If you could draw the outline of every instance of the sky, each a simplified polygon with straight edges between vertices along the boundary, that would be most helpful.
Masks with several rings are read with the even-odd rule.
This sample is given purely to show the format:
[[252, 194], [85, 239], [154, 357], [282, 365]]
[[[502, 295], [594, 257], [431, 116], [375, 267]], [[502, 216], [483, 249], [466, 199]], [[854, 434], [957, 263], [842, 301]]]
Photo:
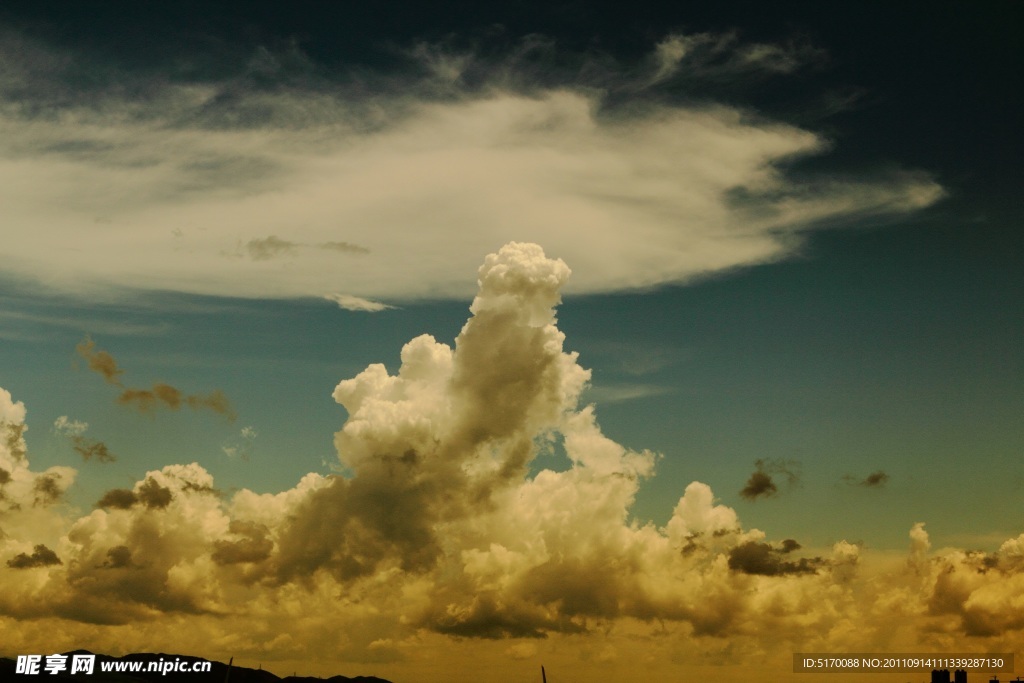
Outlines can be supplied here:
[[[182, 653], [306, 675], [376, 675], [400, 683], [534, 680], [542, 663], [554, 681], [746, 680], [753, 676], [816, 683], [830, 676], [792, 672], [792, 653], [1021, 652], [1024, 623], [1024, 238], [1021, 203], [1021, 5], [1015, 2], [827, 3], [391, 2], [366, 5], [309, 2], [5, 3], [0, 12], [0, 593], [1, 656], [69, 651]], [[926, 673], [865, 674], [873, 682], [925, 680]]]

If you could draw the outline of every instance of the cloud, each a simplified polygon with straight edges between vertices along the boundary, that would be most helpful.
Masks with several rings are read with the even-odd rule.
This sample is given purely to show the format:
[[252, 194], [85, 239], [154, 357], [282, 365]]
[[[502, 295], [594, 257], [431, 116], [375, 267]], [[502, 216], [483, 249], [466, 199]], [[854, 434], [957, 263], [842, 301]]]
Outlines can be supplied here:
[[[369, 249], [358, 245], [343, 241], [329, 241], [317, 244], [304, 244], [291, 241], [280, 238], [275, 235], [271, 235], [265, 238], [253, 239], [246, 242], [243, 249], [241, 244], [234, 255], [240, 256], [244, 254], [254, 261], [264, 261], [281, 257], [296, 255], [300, 248], [310, 248], [352, 255], [360, 255], [370, 253]], [[177, 236], [184, 236], [179, 230]]]
[[730, 569], [748, 574], [768, 576], [795, 574], [816, 573], [825, 562], [821, 557], [804, 558], [794, 561], [784, 560], [782, 556], [799, 548], [799, 544], [791, 540], [785, 540], [781, 548], [775, 548], [771, 544], [749, 541], [731, 549], [728, 556], [728, 565]]
[[253, 444], [258, 434], [253, 426], [247, 426], [241, 429], [241, 430], [238, 438], [222, 445], [222, 452], [231, 459], [237, 458], [248, 462]]
[[72, 439], [74, 450], [82, 456], [84, 460], [96, 459], [99, 462], [113, 462], [117, 460], [116, 456], [110, 452], [108, 446], [103, 442], [90, 439], [86, 439], [80, 436], [74, 436]]
[[33, 471], [27, 457], [27, 448], [24, 437], [27, 430], [25, 406], [20, 402], [16, 402], [7, 390], [0, 388], [0, 438], [0, 522], [4, 521], [3, 515], [12, 514], [36, 520], [45, 519], [48, 524], [53, 522], [46, 509], [59, 500], [74, 481], [76, 474], [75, 470], [62, 466], [53, 466], [41, 472]]
[[[781, 76], [820, 60], [820, 51], [801, 44], [745, 43], [731, 34], [669, 35], [639, 65], [603, 58], [604, 68], [568, 69], [563, 65], [587, 60], [533, 38], [504, 55], [487, 57], [428, 46], [406, 52], [405, 75], [364, 70], [349, 78], [253, 67], [203, 80], [145, 78], [95, 63], [93, 54], [60, 52], [20, 37], [3, 50], [8, 69], [0, 80], [0, 197], [13, 237], [6, 242], [5, 274], [35, 280], [84, 296], [109, 288], [176, 291], [221, 296], [268, 297], [321, 296], [328, 287], [369, 301], [466, 296], [473, 292], [472, 263], [507, 240], [539, 241], [575, 266], [571, 292], [607, 292], [679, 282], [794, 255], [808, 230], [900, 215], [934, 204], [944, 192], [928, 174], [910, 170], [865, 170], [856, 177], [833, 173], [798, 178], [787, 171], [794, 160], [825, 154], [832, 143], [819, 133], [754, 115], [742, 106], [716, 103], [707, 83], [736, 82], [736, 74]], [[72, 88], [72, 70], [94, 65], [92, 81]], [[309, 62], [281, 54], [274, 63]]]
[[88, 422], [70, 420], [65, 416], [59, 416], [54, 423], [54, 429], [57, 433], [69, 438], [75, 451], [87, 461], [94, 458], [100, 462], [112, 462], [117, 460], [116, 456], [110, 452], [108, 446], [100, 441], [85, 438], [84, 434], [88, 429]]
[[331, 294], [324, 297], [325, 299], [335, 302], [340, 307], [346, 310], [357, 311], [376, 312], [394, 308], [393, 306], [350, 295], [342, 294]]
[[128, 509], [138, 502], [138, 497], [133, 490], [125, 489], [113, 489], [106, 492], [97, 503], [95, 507], [115, 509]]
[[134, 489], [113, 489], [106, 492], [96, 504], [97, 508], [120, 510], [127, 510], [138, 504], [149, 509], [164, 509], [171, 503], [173, 496], [171, 488], [160, 484], [159, 480], [149, 475], [144, 481], [138, 483]]
[[224, 565], [261, 562], [269, 558], [274, 548], [274, 542], [268, 537], [269, 529], [264, 525], [253, 522], [244, 522], [235, 520], [229, 524], [229, 533], [237, 536], [239, 540], [218, 540], [214, 542], [214, 551], [210, 558], [217, 564]]
[[76, 347], [76, 352], [87, 361], [89, 368], [103, 377], [107, 383], [119, 386], [121, 385], [119, 377], [123, 372], [113, 357], [106, 351], [95, 351], [95, 342], [87, 335]]
[[250, 257], [254, 260], [258, 261], [271, 259], [283, 255], [293, 254], [297, 246], [295, 243], [281, 239], [273, 235], [266, 238], [251, 240], [246, 243], [246, 249]]
[[57, 474], [47, 474], [43, 473], [35, 478], [32, 486], [33, 496], [33, 506], [49, 505], [58, 501], [64, 493], [65, 488], [62, 484], [62, 478]]
[[[45, 558], [40, 543], [61, 561], [22, 571], [8, 564], [0, 565], [0, 626], [20, 639], [11, 646], [37, 652], [31, 645], [56, 633], [80, 647], [141, 649], [155, 640], [180, 650], [233, 652], [280, 662], [322, 656], [379, 664], [472, 646], [503, 661], [572, 651], [583, 668], [630, 658], [685, 656], [687, 661], [712, 663], [744, 651], [907, 651], [934, 638], [952, 648], [968, 643], [991, 652], [1020, 639], [1024, 536], [1007, 540], [993, 553], [933, 548], [923, 523], [910, 529], [908, 551], [897, 559], [843, 540], [823, 548], [804, 548], [795, 540], [750, 528], [702, 482], [689, 482], [662, 524], [638, 522], [631, 515], [637, 492], [655, 473], [658, 455], [618, 444], [601, 431], [594, 405], [581, 405], [580, 396], [591, 377], [556, 325], [555, 309], [570, 275], [568, 265], [529, 243], [511, 243], [485, 258], [469, 318], [451, 346], [423, 334], [402, 347], [397, 372], [377, 363], [338, 383], [333, 394], [349, 415], [334, 438], [344, 476], [308, 474], [293, 487], [273, 494], [241, 489], [222, 496], [209, 472], [197, 463], [168, 465], [147, 472], [128, 488], [111, 489], [85, 515], [58, 505], [32, 505], [38, 481], [51, 480], [59, 491], [74, 477], [28, 471], [27, 454], [17, 459], [0, 443], [0, 462], [11, 477], [2, 484], [0, 558]], [[780, 481], [798, 480], [795, 462], [761, 460], [757, 470]], [[0, 391], [0, 418], [24, 426], [25, 407]], [[555, 441], [562, 445], [558, 463], [537, 471], [535, 458]], [[46, 633], [27, 634], [15, 625], [46, 623]]]
[[683, 80], [732, 81], [786, 75], [808, 66], [821, 67], [828, 57], [825, 51], [805, 42], [791, 41], [786, 44], [742, 43], [737, 33], [670, 34], [656, 45], [652, 58], [653, 72], [644, 83], [649, 87], [676, 77]]
[[518, 660], [525, 660], [532, 659], [538, 655], [538, 649], [535, 643], [529, 642], [524, 642], [513, 645], [506, 649], [506, 653], [511, 659]]
[[133, 407], [144, 413], [148, 413], [162, 407], [172, 410], [179, 410], [183, 405], [195, 410], [208, 410], [216, 414], [222, 415], [230, 421], [234, 421], [237, 417], [229, 401], [222, 391], [216, 389], [208, 394], [199, 394], [185, 395], [177, 388], [165, 383], [158, 382], [153, 385], [152, 389], [125, 389], [118, 398], [117, 402], [122, 405]]
[[335, 251], [348, 254], [369, 254], [371, 250], [361, 246], [342, 241], [328, 241], [314, 246], [321, 249]]
[[741, 496], [749, 500], [755, 500], [760, 496], [770, 497], [776, 495], [778, 490], [771, 476], [765, 472], [758, 470], [753, 473], [744, 487], [740, 492]]
[[136, 407], [143, 412], [150, 412], [158, 405], [162, 405], [173, 410], [177, 410], [181, 407], [183, 399], [182, 393], [176, 387], [163, 383], [154, 383], [152, 390], [138, 389], [126, 389], [117, 399], [118, 403]]
[[661, 41], [655, 46], [654, 55], [655, 71], [648, 81], [648, 85], [653, 85], [667, 79], [677, 72], [680, 64], [695, 44], [701, 42], [701, 36], [695, 36], [689, 37], [673, 33]]
[[[224, 417], [233, 422], [237, 417], [228, 399], [221, 390], [214, 390], [207, 394], [184, 394], [180, 389], [163, 382], [155, 382], [151, 389], [125, 387], [117, 399], [117, 404], [134, 407], [145, 414], [161, 407], [173, 410], [186, 406], [194, 410], [208, 410]], [[77, 352], [88, 361], [89, 367], [103, 376], [108, 383], [124, 387], [118, 376], [124, 373], [111, 354], [105, 351], [95, 351], [95, 342], [88, 336], [75, 347]], [[72, 435], [70, 430], [77, 429], [76, 425], [85, 423], [69, 423], [64, 417], [59, 427], [55, 422], [55, 428], [62, 433], [71, 436], [77, 451], [87, 459], [95, 455], [101, 460], [112, 459], [105, 445], [99, 442], [83, 440], [80, 435]]]
[[63, 564], [55, 552], [44, 545], [40, 544], [35, 546], [32, 554], [21, 553], [7, 561], [7, 566], [16, 569], [28, 569]]
[[101, 567], [111, 569], [129, 568], [133, 566], [132, 555], [131, 549], [126, 546], [115, 546], [107, 551], [107, 559]]
[[762, 497], [772, 497], [778, 494], [778, 487], [772, 475], [784, 475], [789, 486], [796, 485], [799, 480], [798, 463], [792, 460], [770, 459], [760, 459], [755, 462], [756, 470], [751, 475], [740, 494], [744, 498], [752, 501]]
[[862, 479], [858, 479], [852, 475], [843, 475], [843, 481], [852, 486], [859, 486], [867, 488], [882, 488], [887, 484], [890, 478], [888, 474], [881, 470], [876, 470]]
[[656, 396], [671, 392], [670, 388], [653, 384], [603, 384], [597, 385], [591, 385], [586, 392], [587, 398], [601, 404], [624, 402]]
[[137, 487], [136, 494], [139, 501], [146, 507], [152, 509], [162, 509], [167, 507], [173, 499], [172, 491], [169, 487], [161, 485], [158, 480], [150, 476], [142, 484]]
[[61, 415], [56, 419], [53, 426], [55, 431], [60, 434], [65, 436], [72, 437], [82, 436], [88, 429], [88, 423], [81, 421], [71, 420], [66, 416]]
[[26, 451], [23, 433], [27, 428], [23, 423], [7, 422], [2, 423], [4, 435], [3, 437], [5, 442], [7, 452], [13, 460], [20, 460], [24, 458]]
[[185, 397], [185, 403], [194, 410], [200, 410], [204, 409], [226, 417], [228, 420], [233, 422], [237, 417], [228, 399], [221, 390], [214, 390], [207, 394], [199, 394], [189, 395]]
[[[8, 328], [17, 326], [30, 327], [49, 327], [68, 328], [76, 330], [88, 329], [114, 335], [155, 335], [167, 333], [171, 326], [167, 322], [147, 323], [134, 323], [121, 320], [108, 320], [101, 315], [85, 318], [66, 313], [42, 313], [13, 310], [0, 310], [0, 319], [9, 323], [1, 333], [7, 335], [18, 335], [19, 333]], [[5, 306], [25, 305], [14, 297], [0, 299]]]

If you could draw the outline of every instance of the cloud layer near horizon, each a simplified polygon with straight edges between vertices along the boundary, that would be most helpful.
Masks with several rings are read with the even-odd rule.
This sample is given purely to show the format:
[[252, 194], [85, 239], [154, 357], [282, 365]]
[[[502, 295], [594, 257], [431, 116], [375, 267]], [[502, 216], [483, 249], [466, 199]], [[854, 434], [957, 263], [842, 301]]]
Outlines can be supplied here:
[[[1024, 628], [1024, 536], [1007, 540], [995, 554], [948, 550], [933, 553], [923, 523], [910, 530], [910, 553], [887, 567], [865, 567], [860, 546], [841, 540], [825, 551], [809, 554], [796, 539], [770, 540], [760, 530], [744, 528], [735, 511], [717, 503], [708, 485], [690, 482], [663, 527], [631, 521], [630, 510], [639, 486], [655, 474], [656, 454], [625, 448], [601, 434], [593, 406], [578, 405], [589, 374], [564, 347], [553, 312], [570, 272], [564, 261], [547, 258], [537, 245], [511, 243], [488, 257], [479, 271], [479, 292], [453, 349], [425, 334], [406, 344], [395, 376], [379, 363], [338, 384], [333, 396], [350, 414], [334, 441], [347, 476], [306, 475], [296, 487], [273, 495], [241, 490], [227, 498], [216, 490], [212, 476], [198, 464], [171, 464], [145, 474], [131, 489], [111, 489], [89, 514], [69, 517], [58, 501], [76, 473], [68, 467], [31, 472], [24, 444], [25, 408], [0, 389], [0, 530], [0, 622], [13, 635], [7, 646], [22, 652], [77, 647], [113, 651], [153, 647], [208, 654], [231, 651], [267, 660], [313, 657], [376, 663], [423, 657], [426, 648], [467, 638], [479, 641], [519, 640], [506, 658], [522, 657], [527, 640], [550, 638], [576, 643], [582, 658], [594, 642], [610, 660], [641, 648], [649, 657], [670, 651], [698, 662], [721, 656], [725, 642], [732, 655], [806, 651], [956, 650], [968, 642], [991, 651], [1012, 651]], [[530, 463], [541, 452], [560, 454], [563, 467], [530, 474]]]
[[829, 141], [810, 131], [759, 117], [734, 105], [675, 101], [660, 91], [687, 77], [763, 73], [783, 78], [815, 55], [769, 45], [745, 45], [723, 36], [668, 36], [642, 65], [616, 65], [594, 83], [578, 75], [534, 77], [513, 57], [469, 78], [475, 56], [423, 45], [409, 52], [421, 75], [402, 79], [370, 73], [342, 82], [289, 73], [301, 56], [259, 52], [234, 79], [191, 82], [148, 80], [100, 64], [90, 65], [92, 87], [78, 85], [76, 68], [91, 56], [68, 54], [8, 32], [0, 57], [0, 200], [5, 208], [4, 273], [78, 293], [108, 287], [250, 297], [329, 296], [340, 303], [469, 295], [477, 257], [512, 239], [544, 242], [548, 251], [571, 261], [576, 271], [570, 292], [611, 291], [682, 281], [728, 268], [785, 258], [799, 245], [801, 230], [873, 216], [898, 214], [930, 205], [943, 191], [921, 172], [891, 171], [845, 178], [826, 175], [798, 180], [784, 170], [792, 160], [825, 152]]

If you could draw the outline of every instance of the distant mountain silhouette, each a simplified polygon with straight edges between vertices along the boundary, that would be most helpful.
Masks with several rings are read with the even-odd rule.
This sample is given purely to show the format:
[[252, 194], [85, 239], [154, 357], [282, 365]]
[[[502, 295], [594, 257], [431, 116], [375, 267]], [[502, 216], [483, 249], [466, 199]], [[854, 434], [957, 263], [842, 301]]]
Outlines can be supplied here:
[[[155, 661], [159, 660], [189, 662], [207, 661], [197, 657], [160, 653], [134, 653], [119, 657], [97, 654], [94, 673], [90, 675], [60, 673], [53, 675], [41, 670], [38, 676], [16, 676], [16, 660], [8, 658], [0, 658], [0, 681], [48, 682], [85, 681], [95, 683], [223, 683], [227, 680], [231, 683], [392, 683], [387, 680], [371, 676], [349, 677], [338, 675], [327, 678], [303, 676], [289, 676], [282, 678], [270, 672], [231, 665], [228, 679], [228, 664], [212, 661], [211, 671], [202, 673], [188, 672], [170, 672], [164, 675], [159, 672], [121, 673], [103, 673], [100, 666], [104, 662]], [[92, 653], [82, 649], [65, 653], [70, 666], [71, 655]], [[43, 664], [47, 653], [36, 653], [44, 655]]]

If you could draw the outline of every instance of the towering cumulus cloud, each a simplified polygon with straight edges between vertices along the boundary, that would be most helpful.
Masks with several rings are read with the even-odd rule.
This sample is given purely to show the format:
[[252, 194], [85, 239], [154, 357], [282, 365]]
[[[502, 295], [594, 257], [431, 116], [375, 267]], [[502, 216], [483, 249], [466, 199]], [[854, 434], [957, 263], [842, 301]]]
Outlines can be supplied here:
[[[458, 658], [470, 642], [487, 661], [487, 680], [501, 680], [502, 663], [542, 654], [576, 660], [577, 669], [607, 680], [632, 680], [630, 662], [641, 658], [653, 667], [787, 658], [792, 651], [898, 651], [987, 649], [1008, 651], [1021, 633], [1024, 536], [1006, 541], [995, 554], [932, 549], [923, 524], [914, 525], [906, 558], [873, 562], [858, 545], [839, 540], [831, 548], [805, 549], [799, 541], [744, 528], [733, 509], [717, 504], [709, 485], [689, 483], [663, 526], [634, 522], [629, 513], [641, 482], [654, 474], [656, 454], [627, 449], [601, 434], [593, 407], [578, 404], [589, 374], [566, 348], [554, 314], [570, 269], [532, 244], [511, 243], [485, 259], [470, 317], [451, 347], [424, 334], [404, 346], [397, 375], [377, 363], [337, 385], [333, 396], [349, 413], [334, 441], [346, 476], [307, 475], [295, 488], [273, 495], [241, 490], [226, 498], [199, 464], [171, 465], [147, 473], [131, 487], [109, 490], [84, 518], [27, 522], [24, 514], [47, 512], [74, 474], [57, 467], [37, 475], [28, 470], [23, 440], [25, 408], [0, 392], [5, 441], [0, 444], [4, 536], [0, 536], [0, 625], [19, 651], [162, 649], [214, 656], [293, 662], [305, 660], [375, 662], [411, 680], [451, 680], [436, 653]], [[543, 452], [561, 466], [539, 470], [530, 464]], [[7, 628], [32, 622], [41, 628]]]
[[[348, 410], [350, 418], [335, 440], [342, 462], [354, 472], [353, 479], [337, 479], [311, 496], [284, 534], [278, 568], [281, 578], [325, 568], [341, 579], [376, 571], [382, 563], [396, 565], [406, 571], [432, 568], [443, 554], [437, 526], [475, 519], [493, 509], [497, 497], [522, 480], [540, 439], [560, 426], [589, 376], [562, 347], [563, 335], [555, 328], [553, 308], [570, 271], [563, 262], [546, 259], [538, 246], [512, 243], [490, 258], [480, 270], [480, 291], [471, 308], [474, 314], [457, 339], [455, 350], [425, 334], [409, 342], [402, 350], [402, 366], [397, 376], [389, 376], [384, 366], [376, 364], [336, 387], [333, 397]], [[311, 534], [313, 529], [331, 529], [327, 534]]]

